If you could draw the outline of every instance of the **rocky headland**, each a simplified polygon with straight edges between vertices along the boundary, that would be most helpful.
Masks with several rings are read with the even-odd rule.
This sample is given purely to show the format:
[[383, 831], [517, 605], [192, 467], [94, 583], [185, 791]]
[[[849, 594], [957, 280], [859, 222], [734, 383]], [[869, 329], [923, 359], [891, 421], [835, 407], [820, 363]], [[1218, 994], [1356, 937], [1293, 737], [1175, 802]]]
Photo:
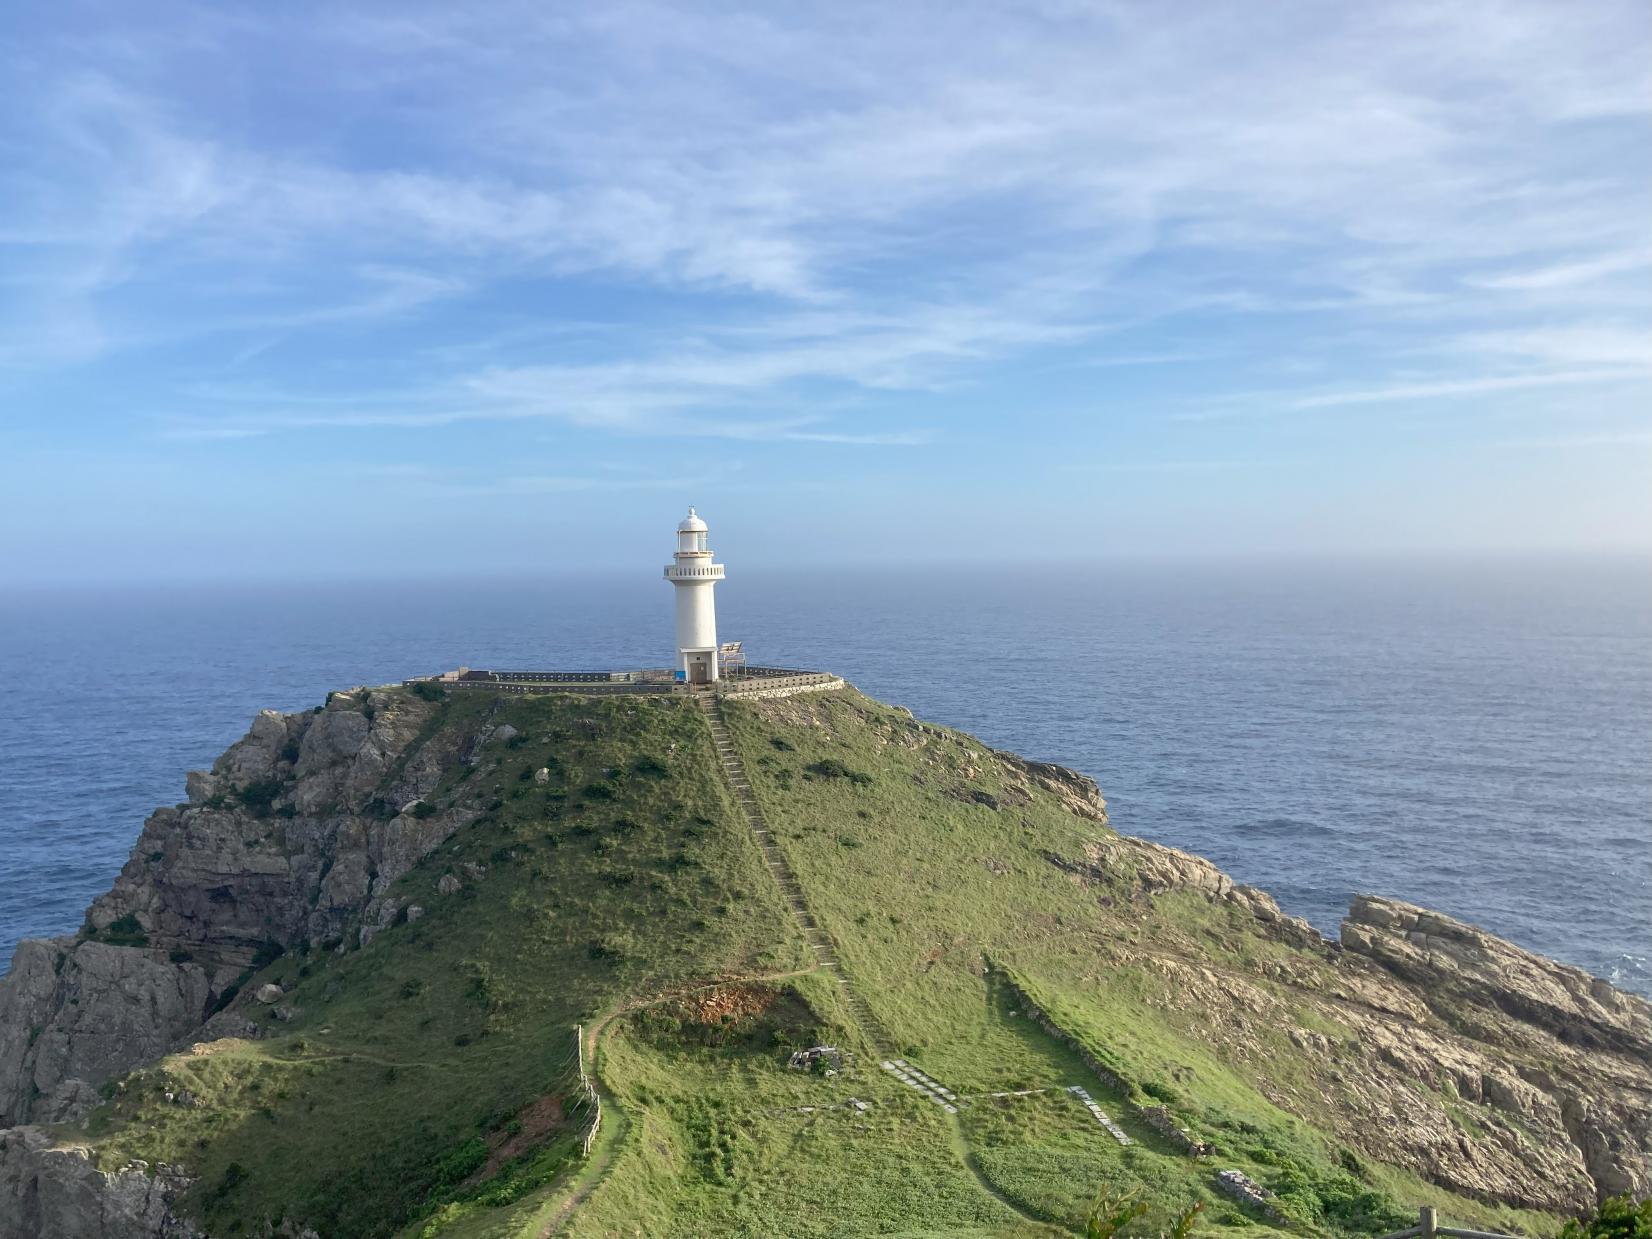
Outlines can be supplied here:
[[[861, 795], [842, 826], [905, 855], [897, 835], [914, 816], [889, 817], [829, 765], [785, 767], [792, 752], [816, 741], [867, 767], [876, 753], [881, 787], [902, 770], [904, 804], [947, 805], [960, 823], [982, 823], [984, 882], [1055, 891], [1065, 910], [1025, 909], [1053, 940], [1083, 930], [1070, 987], [1045, 1006], [1118, 1075], [1118, 1088], [1165, 1095], [1178, 1123], [1240, 1148], [1200, 1092], [1209, 1068], [1157, 1075], [1159, 1060], [1107, 1045], [1106, 988], [1127, 975], [1136, 1017], [1175, 1037], [1342, 1154], [1345, 1173], [1380, 1187], [1373, 1163], [1469, 1202], [1561, 1218], [1613, 1193], [1652, 1195], [1652, 1004], [1451, 918], [1385, 897], [1357, 896], [1334, 942], [1197, 857], [1111, 832], [1096, 786], [1079, 774], [997, 752], [846, 691], [747, 705], [738, 728], [771, 817], [786, 813], [785, 796]], [[262, 714], [210, 770], [188, 775], [187, 802], [152, 813], [112, 889], [93, 903], [78, 934], [21, 944], [0, 987], [0, 1239], [197, 1236], [225, 1217], [253, 1163], [203, 1182], [205, 1151], [129, 1158], [103, 1134], [121, 1127], [122, 1092], [190, 1047], [268, 1042], [307, 1027], [310, 1047], [333, 1031], [310, 1017], [341, 990], [304, 991], [312, 960], [370, 956], [380, 935], [397, 951], [430, 907], [495, 899], [486, 870], [519, 863], [515, 842], [460, 856], [459, 846], [521, 802], [543, 795], [548, 822], [578, 816], [565, 805], [628, 795], [617, 757], [599, 770], [580, 745], [627, 749], [625, 710], [608, 705], [547, 724], [531, 704], [467, 701], [463, 709], [395, 687], [336, 693], [316, 711]], [[1019, 983], [1055, 995], [1062, 974], [1007, 928], [1001, 942], [962, 920], [913, 969], [953, 968], [957, 985], [982, 984], [988, 956], [1010, 955]], [[382, 1233], [351, 1222], [327, 1227], [317, 1211], [248, 1217], [247, 1233]], [[657, 750], [666, 763], [694, 751], [698, 715], [687, 709]], [[873, 978], [862, 992], [898, 1024], [910, 999], [891, 982], [886, 1006]], [[516, 777], [522, 739], [543, 747]], [[706, 960], [704, 976], [731, 975], [729, 961]], [[616, 994], [642, 981], [612, 978]]]

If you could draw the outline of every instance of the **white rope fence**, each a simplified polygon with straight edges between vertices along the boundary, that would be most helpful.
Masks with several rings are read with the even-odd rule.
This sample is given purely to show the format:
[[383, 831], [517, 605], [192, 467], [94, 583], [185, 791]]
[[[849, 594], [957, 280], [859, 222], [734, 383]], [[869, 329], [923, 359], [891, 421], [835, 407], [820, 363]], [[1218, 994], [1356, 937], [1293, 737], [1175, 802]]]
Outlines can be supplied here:
[[582, 1140], [582, 1158], [589, 1159], [593, 1145], [599, 1130], [602, 1116], [600, 1099], [586, 1070], [584, 1060], [583, 1025], [576, 1025], [575, 1031], [578, 1072], [581, 1091], [590, 1108], [591, 1120]]

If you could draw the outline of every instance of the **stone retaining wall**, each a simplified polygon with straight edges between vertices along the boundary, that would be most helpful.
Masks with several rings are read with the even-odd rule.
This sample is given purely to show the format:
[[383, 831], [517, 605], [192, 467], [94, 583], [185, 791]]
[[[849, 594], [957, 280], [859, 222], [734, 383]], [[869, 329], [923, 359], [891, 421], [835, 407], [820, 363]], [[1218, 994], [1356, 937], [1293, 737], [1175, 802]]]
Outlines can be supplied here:
[[1125, 1105], [1135, 1116], [1189, 1156], [1208, 1156], [1214, 1150], [1208, 1143], [1198, 1140], [1176, 1123], [1170, 1111], [1163, 1106], [1138, 1104], [1131, 1100], [1133, 1089], [1130, 1083], [1095, 1058], [1078, 1038], [1060, 1026], [1034, 1002], [1009, 974], [996, 970], [1014, 994], [1026, 1013], [1048, 1033], [1072, 1049], [1086, 1066], [1105, 1084], [1123, 1097]]
[[719, 681], [717, 690], [720, 695], [748, 700], [780, 698], [810, 692], [835, 690], [846, 686], [846, 681], [837, 676], [824, 673], [812, 673], [796, 676], [757, 680], [735, 680]]

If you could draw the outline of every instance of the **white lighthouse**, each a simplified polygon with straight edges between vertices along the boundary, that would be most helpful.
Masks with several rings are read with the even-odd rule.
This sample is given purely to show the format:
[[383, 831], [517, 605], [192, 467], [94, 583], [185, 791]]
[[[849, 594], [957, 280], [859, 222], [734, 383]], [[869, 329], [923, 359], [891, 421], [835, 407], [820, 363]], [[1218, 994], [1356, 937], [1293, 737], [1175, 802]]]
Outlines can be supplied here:
[[673, 563], [665, 568], [664, 576], [676, 589], [676, 607], [677, 672], [689, 683], [709, 683], [718, 680], [718, 648], [715, 619], [714, 586], [725, 577], [723, 565], [714, 563], [707, 545], [707, 526], [691, 506], [687, 516], [677, 527], [677, 545]]

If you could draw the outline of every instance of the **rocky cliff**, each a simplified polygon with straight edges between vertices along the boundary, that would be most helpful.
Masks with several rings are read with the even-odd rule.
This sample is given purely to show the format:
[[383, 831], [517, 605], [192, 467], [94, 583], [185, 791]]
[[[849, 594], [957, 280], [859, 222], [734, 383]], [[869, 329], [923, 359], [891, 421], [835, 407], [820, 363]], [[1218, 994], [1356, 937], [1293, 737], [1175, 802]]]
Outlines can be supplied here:
[[365, 939], [400, 911], [382, 901], [390, 884], [474, 813], [426, 810], [421, 799], [474, 736], [446, 732], [407, 757], [433, 706], [407, 693], [361, 691], [334, 694], [323, 708], [291, 715], [262, 711], [245, 737], [218, 758], [211, 771], [189, 774], [187, 803], [152, 813], [113, 888], [94, 902], [79, 935], [21, 944], [0, 987], [0, 1125], [73, 1119], [95, 1105], [100, 1084], [195, 1038], [248, 970], [299, 943], [337, 945], [347, 936]]
[[1094, 882], [1124, 874], [1144, 896], [1185, 890], [1227, 904], [1292, 951], [1237, 969], [1170, 929], [1124, 949], [1104, 949], [1119, 965], [1145, 963], [1170, 981], [1159, 1000], [1232, 1055], [1260, 1062], [1269, 1059], [1268, 1041], [1285, 1032], [1292, 1075], [1313, 1080], [1308, 1089], [1263, 1075], [1262, 1088], [1280, 1106], [1330, 1131], [1362, 1153], [1473, 1197], [1557, 1212], [1579, 1212], [1610, 1193], [1652, 1194], [1652, 1004], [1451, 918], [1394, 900], [1357, 895], [1336, 945], [1325, 941], [1304, 921], [1284, 916], [1266, 893], [1238, 884], [1204, 859], [1141, 840], [1121, 836], [1092, 843], [1083, 863], [1050, 856], [1052, 864]]

